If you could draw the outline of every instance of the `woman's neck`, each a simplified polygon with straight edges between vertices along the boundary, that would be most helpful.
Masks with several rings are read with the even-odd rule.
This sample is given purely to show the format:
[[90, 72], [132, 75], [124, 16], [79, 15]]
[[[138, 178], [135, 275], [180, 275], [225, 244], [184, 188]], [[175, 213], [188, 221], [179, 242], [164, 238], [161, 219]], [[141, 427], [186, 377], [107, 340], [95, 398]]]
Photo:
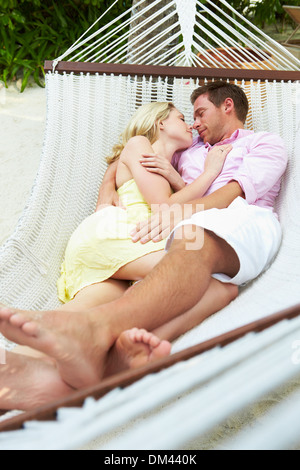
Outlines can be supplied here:
[[152, 146], [155, 153], [165, 158], [169, 161], [171, 161], [174, 154], [178, 149], [177, 149], [175, 145], [170, 142], [164, 142], [163, 140], [159, 139], [152, 145]]

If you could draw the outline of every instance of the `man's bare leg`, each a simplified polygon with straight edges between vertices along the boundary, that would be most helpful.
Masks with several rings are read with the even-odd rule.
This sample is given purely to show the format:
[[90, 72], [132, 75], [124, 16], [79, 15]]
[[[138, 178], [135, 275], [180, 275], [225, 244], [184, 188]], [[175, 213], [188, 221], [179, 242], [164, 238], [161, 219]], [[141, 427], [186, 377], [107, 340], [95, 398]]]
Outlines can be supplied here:
[[[71, 314], [67, 312], [48, 312], [41, 315], [32, 312], [20, 313], [4, 309], [0, 311], [0, 329], [7, 338], [19, 343], [38, 349], [56, 360], [61, 376], [66, 383], [75, 388], [79, 388], [96, 383], [103, 376], [109, 351], [122, 332], [133, 327], [142, 328], [152, 331], [194, 307], [200, 300], [207, 290], [213, 273], [223, 272], [231, 277], [235, 276], [239, 270], [239, 260], [233, 249], [224, 241], [210, 232], [205, 231], [203, 235], [204, 243], [197, 245], [197, 240], [201, 240], [201, 229], [197, 228], [192, 250], [186, 250], [186, 238], [174, 240], [169, 252], [148, 276], [118, 300], [91, 310], [84, 315]], [[195, 227], [184, 227], [191, 233], [185, 234], [190, 247], [192, 233], [195, 233]]]
[[9, 410], [16, 409], [26, 411], [45, 404], [51, 401], [65, 397], [75, 391], [65, 384], [58, 373], [56, 366], [50, 363], [22, 356], [10, 352], [6, 352], [6, 365], [0, 365], [0, 410]]
[[[169, 355], [171, 351], [171, 342], [200, 323], [209, 316], [225, 307], [238, 295], [238, 287], [231, 284], [224, 284], [212, 278], [208, 289], [198, 304], [190, 310], [174, 319], [152, 332], [148, 332], [144, 329], [138, 330], [136, 327], [131, 330], [127, 330], [120, 335], [109, 354], [109, 363], [106, 369], [105, 375], [107, 376], [121, 371], [127, 369], [132, 369], [156, 360], [162, 357]], [[146, 277], [162, 259], [167, 252], [159, 251], [144, 256], [122, 267], [114, 276], [117, 279], [127, 279], [140, 280]], [[83, 292], [86, 299], [86, 290], [89, 297], [94, 293], [86, 289]], [[67, 306], [69, 311], [72, 311], [71, 301]], [[76, 311], [80, 307], [77, 302]], [[90, 287], [97, 289], [97, 285]], [[99, 300], [103, 300], [102, 294]], [[99, 305], [105, 302], [98, 302]], [[97, 305], [94, 300], [93, 305]]]
[[166, 340], [172, 342], [204, 321], [205, 319], [229, 305], [238, 295], [238, 288], [236, 285], [223, 283], [212, 278], [207, 291], [205, 293], [201, 299], [192, 309], [173, 319], [169, 322], [151, 332], [162, 340]]
[[[200, 301], [191, 309], [187, 312], [177, 317], [146, 335], [146, 330], [137, 330], [136, 328], [122, 332], [109, 354], [109, 358], [106, 375], [114, 374], [122, 370], [129, 369], [144, 365], [157, 359], [169, 355], [171, 351], [171, 342], [202, 322], [208, 317], [226, 306], [238, 296], [238, 287], [232, 284], [224, 284], [212, 278], [208, 289]], [[151, 334], [152, 343], [147, 342]], [[151, 346], [155, 344], [155, 349]], [[143, 344], [144, 338], [146, 343]]]

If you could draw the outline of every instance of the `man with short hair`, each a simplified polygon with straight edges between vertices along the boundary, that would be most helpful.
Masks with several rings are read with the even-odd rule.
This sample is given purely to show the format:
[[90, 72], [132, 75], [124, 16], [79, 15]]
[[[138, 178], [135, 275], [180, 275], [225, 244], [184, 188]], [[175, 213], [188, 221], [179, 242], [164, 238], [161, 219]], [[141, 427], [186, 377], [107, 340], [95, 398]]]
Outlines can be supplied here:
[[120, 299], [80, 314], [65, 312], [46, 312], [42, 315], [30, 312], [18, 312], [8, 309], [0, 310], [0, 329], [7, 338], [42, 352], [55, 360], [60, 375], [65, 384], [74, 388], [81, 388], [98, 382], [110, 366], [111, 350], [122, 332], [134, 327], [143, 328], [151, 331], [167, 323], [195, 306], [205, 294], [212, 276], [222, 281], [240, 285], [256, 277], [269, 266], [277, 252], [281, 241], [281, 229], [273, 205], [280, 188], [280, 181], [287, 164], [287, 157], [282, 140], [276, 135], [264, 132], [254, 133], [243, 128], [249, 106], [244, 93], [239, 87], [223, 82], [217, 82], [198, 89], [193, 94], [195, 127], [200, 137], [177, 160], [178, 169], [186, 183], [203, 171], [206, 157], [212, 146], [231, 144], [233, 148], [227, 157], [222, 171], [202, 198], [190, 202], [189, 207], [193, 214], [189, 219], [184, 220], [184, 207], [177, 205], [174, 211], [169, 207], [172, 217], [166, 217], [166, 210], [156, 215], [149, 221], [140, 224], [133, 236], [133, 241], [145, 243], [151, 238], [155, 241], [168, 237], [167, 247], [168, 253], [146, 278], [130, 289]]

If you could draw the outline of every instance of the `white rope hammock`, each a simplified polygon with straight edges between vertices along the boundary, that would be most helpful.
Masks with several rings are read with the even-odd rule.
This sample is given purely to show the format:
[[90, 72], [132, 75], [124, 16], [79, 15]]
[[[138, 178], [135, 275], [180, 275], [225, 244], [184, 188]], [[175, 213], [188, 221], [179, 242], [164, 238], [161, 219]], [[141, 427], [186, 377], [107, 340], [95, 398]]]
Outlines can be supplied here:
[[[224, 68], [239, 68], [281, 70], [299, 70], [300, 61], [278, 43], [270, 38], [256, 27], [247, 19], [234, 10], [228, 2], [224, 0], [215, 1], [207, 0], [204, 4], [198, 0], [171, 0], [167, 1], [155, 0], [144, 7], [145, 0], [141, 0], [138, 4], [103, 27], [88, 36], [88, 34], [103, 17], [103, 15], [66, 52], [56, 59], [55, 64], [62, 60], [109, 63], [130, 63], [150, 65], [175, 65]], [[111, 7], [119, 2], [115, 1]]]
[[[0, 301], [16, 308], [46, 310], [58, 307], [56, 284], [65, 248], [71, 234], [84, 218], [94, 211], [99, 187], [106, 168], [105, 159], [138, 105], [153, 101], [172, 101], [185, 115], [188, 122], [192, 122], [193, 112], [189, 97], [193, 90], [215, 75], [224, 79], [234, 77], [227, 66], [239, 77], [237, 83], [244, 88], [250, 102], [250, 110], [246, 125], [255, 131], [269, 131], [277, 133], [284, 139], [289, 154], [289, 163], [277, 206], [284, 233], [282, 247], [272, 267], [242, 291], [239, 297], [229, 306], [178, 340], [173, 347], [175, 352], [287, 307], [300, 303], [300, 207], [300, 90], [299, 61], [279, 45], [267, 37], [230, 7], [225, 1], [202, 3], [197, 0], [173, 0], [169, 2], [154, 0], [146, 11], [137, 9], [131, 22], [131, 9], [100, 30], [80, 39], [54, 63], [54, 71], [46, 73], [47, 119], [43, 149], [39, 170], [26, 208], [12, 236], [0, 250]], [[74, 72], [79, 61], [126, 62], [129, 56], [131, 63], [148, 65], [198, 66], [171, 76], [170, 67], [162, 75], [147, 73], [136, 74], [133, 64], [128, 72], [120, 65], [120, 72], [58, 73], [63, 60], [74, 61]], [[274, 74], [274, 80], [255, 80], [248, 78], [249, 69], [258, 69], [262, 74]], [[173, 23], [159, 30], [157, 38], [147, 39], [147, 34], [160, 27], [163, 15], [165, 21], [176, 19]], [[277, 71], [288, 70], [292, 80], [276, 81]], [[258, 395], [267, 391], [256, 382]], [[0, 338], [5, 347], [12, 346]], [[246, 406], [242, 398], [237, 405]], [[264, 354], [256, 356], [259, 363]], [[289, 377], [281, 375], [282, 383]], [[219, 48], [226, 49], [226, 54], [222, 54]], [[131, 47], [134, 42], [138, 45], [135, 50]], [[123, 34], [115, 41], [118, 32]], [[227, 10], [221, 12], [220, 5]], [[144, 28], [151, 23], [151, 29]], [[205, 65], [205, 73], [200, 69]], [[212, 72], [206, 76], [210, 67]], [[138, 5], [142, 8], [143, 0]]]

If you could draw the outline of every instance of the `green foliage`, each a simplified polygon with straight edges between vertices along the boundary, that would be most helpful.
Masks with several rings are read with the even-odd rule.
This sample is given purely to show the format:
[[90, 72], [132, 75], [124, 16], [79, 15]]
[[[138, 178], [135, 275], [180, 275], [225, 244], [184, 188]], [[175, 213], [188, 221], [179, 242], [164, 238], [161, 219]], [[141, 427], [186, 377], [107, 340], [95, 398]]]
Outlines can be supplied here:
[[[8, 81], [22, 77], [22, 91], [24, 90], [31, 76], [40, 87], [44, 85], [44, 73], [43, 64], [46, 59], [50, 60], [59, 56], [75, 42], [108, 8], [112, 4], [111, 0], [62, 0], [58, 2], [54, 0], [0, 0], [0, 79], [7, 85]], [[131, 7], [131, 0], [120, 0], [116, 6], [103, 18], [103, 25], [113, 19], [123, 11]], [[101, 21], [96, 27], [101, 27]]]
[[282, 7], [285, 5], [295, 6], [299, 6], [299, 0], [269, 0], [267, 1], [261, 0], [252, 8], [254, 15], [255, 21], [258, 26], [262, 27], [266, 24], [277, 24], [292, 23], [292, 21], [288, 15], [287, 15]]

